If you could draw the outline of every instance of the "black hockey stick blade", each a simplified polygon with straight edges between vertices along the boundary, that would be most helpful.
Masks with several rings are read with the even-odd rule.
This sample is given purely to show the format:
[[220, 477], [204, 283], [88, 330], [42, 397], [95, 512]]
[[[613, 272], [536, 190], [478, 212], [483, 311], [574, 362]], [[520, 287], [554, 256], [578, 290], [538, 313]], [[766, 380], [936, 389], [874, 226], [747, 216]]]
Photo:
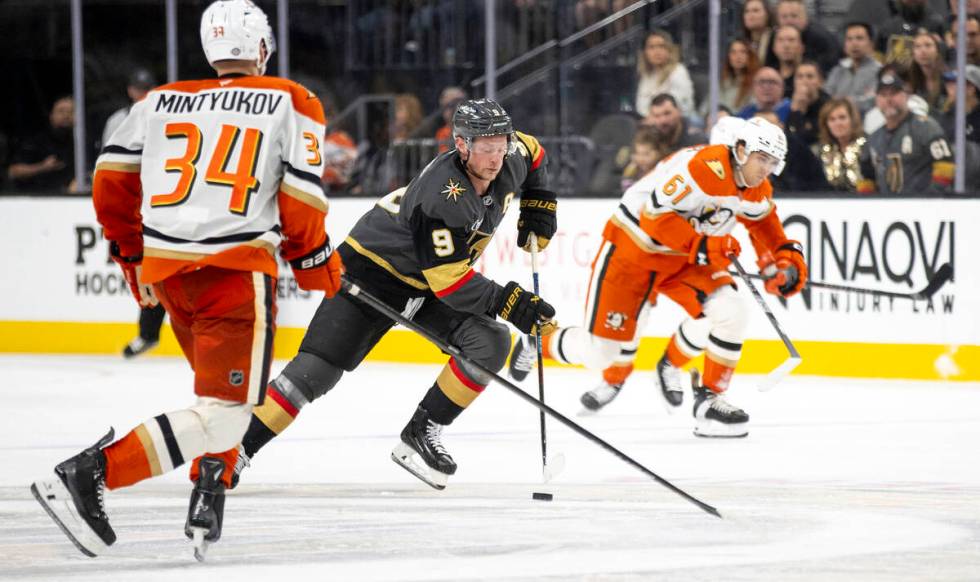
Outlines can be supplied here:
[[485, 374], [523, 400], [555, 419], [568, 428], [601, 447], [623, 461], [637, 469], [671, 491], [687, 500], [709, 514], [722, 518], [718, 509], [700, 500], [676, 486], [606, 441], [524, 391], [514, 384], [493, 371], [465, 356], [459, 348], [445, 342], [430, 331], [364, 290], [348, 279], [346, 275], [342, 277], [342, 291], [356, 298], [402, 326], [424, 337], [443, 351], [469, 366]]
[[933, 295], [950, 280], [953, 274], [953, 269], [950, 263], [944, 263], [935, 273], [925, 288], [914, 294], [914, 298], [918, 300], [927, 300]]

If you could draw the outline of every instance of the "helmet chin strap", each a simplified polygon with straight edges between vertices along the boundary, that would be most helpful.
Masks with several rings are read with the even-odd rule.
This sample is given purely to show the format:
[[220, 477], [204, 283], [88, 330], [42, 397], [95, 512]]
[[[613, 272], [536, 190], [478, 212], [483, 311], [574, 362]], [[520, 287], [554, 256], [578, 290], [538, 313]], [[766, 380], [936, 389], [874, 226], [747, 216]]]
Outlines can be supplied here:
[[739, 188], [745, 188], [746, 184], [742, 170], [742, 166], [747, 163], [748, 159], [747, 154], [744, 159], [738, 159], [737, 146], [733, 150], [733, 159], [735, 163], [733, 170], [736, 183]]

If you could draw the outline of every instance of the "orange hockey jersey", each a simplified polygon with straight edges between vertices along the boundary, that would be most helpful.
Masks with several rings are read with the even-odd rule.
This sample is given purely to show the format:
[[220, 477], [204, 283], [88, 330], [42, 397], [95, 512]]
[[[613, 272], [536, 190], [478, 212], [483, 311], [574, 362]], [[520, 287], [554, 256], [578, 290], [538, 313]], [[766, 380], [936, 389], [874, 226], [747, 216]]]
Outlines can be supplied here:
[[143, 283], [156, 283], [174, 274], [209, 265], [238, 270], [256, 271], [277, 277], [276, 249], [280, 247], [283, 258], [289, 261], [307, 255], [326, 243], [324, 220], [328, 208], [320, 180], [323, 169], [321, 142], [326, 123], [319, 99], [297, 83], [276, 77], [227, 76], [209, 80], [177, 82], [159, 87], [134, 106], [120, 128], [114, 132], [98, 158], [93, 184], [93, 202], [106, 239], [118, 243], [122, 256], [143, 255]]
[[603, 236], [637, 264], [653, 271], [675, 271], [687, 264], [692, 248], [702, 236], [717, 236], [730, 234], [736, 223], [745, 224], [757, 253], [776, 249], [787, 241], [772, 200], [772, 187], [767, 179], [756, 188], [739, 188], [735, 181], [728, 147], [723, 145], [686, 147], [660, 162], [655, 169], [637, 182], [625, 192], [616, 211], [604, 228]]

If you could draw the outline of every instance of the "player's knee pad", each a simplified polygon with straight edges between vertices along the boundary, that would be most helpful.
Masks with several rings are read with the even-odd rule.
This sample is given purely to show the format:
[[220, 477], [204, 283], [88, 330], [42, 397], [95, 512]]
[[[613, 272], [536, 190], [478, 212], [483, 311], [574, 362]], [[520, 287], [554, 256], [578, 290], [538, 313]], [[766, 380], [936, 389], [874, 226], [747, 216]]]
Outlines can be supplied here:
[[701, 353], [705, 348], [707, 344], [709, 335], [714, 324], [713, 321], [706, 316], [695, 318], [687, 318], [679, 325], [678, 332], [681, 349], [691, 357], [695, 357]]
[[[303, 405], [299, 401], [311, 402], [332, 389], [340, 379], [343, 373], [341, 368], [313, 354], [301, 351], [285, 367], [278, 378], [273, 382], [279, 382], [280, 378], [285, 377], [286, 382], [282, 382], [280, 387], [287, 392], [298, 392], [296, 404]], [[283, 396], [292, 401], [289, 394], [284, 393]]]
[[[450, 336], [450, 343], [458, 347], [466, 357], [492, 371], [497, 372], [503, 368], [509, 353], [511, 340], [510, 332], [507, 326], [482, 316], [475, 316], [466, 319]], [[488, 383], [490, 379], [487, 375], [471, 369], [463, 362], [460, 363], [472, 378], [482, 383]]]
[[570, 327], [559, 330], [551, 341], [550, 353], [553, 358], [566, 363], [581, 364], [591, 369], [600, 370], [604, 369], [616, 361], [620, 354], [622, 342], [595, 336], [582, 327]]
[[248, 427], [253, 406], [252, 404], [234, 402], [210, 397], [199, 397], [196, 404], [188, 410], [197, 415], [203, 429], [205, 439], [204, 446], [205, 452], [222, 452], [232, 448], [240, 442]]
[[709, 348], [713, 351], [730, 351], [736, 360], [745, 336], [748, 323], [748, 304], [732, 287], [726, 286], [715, 291], [704, 304], [705, 317], [712, 323], [708, 339]]

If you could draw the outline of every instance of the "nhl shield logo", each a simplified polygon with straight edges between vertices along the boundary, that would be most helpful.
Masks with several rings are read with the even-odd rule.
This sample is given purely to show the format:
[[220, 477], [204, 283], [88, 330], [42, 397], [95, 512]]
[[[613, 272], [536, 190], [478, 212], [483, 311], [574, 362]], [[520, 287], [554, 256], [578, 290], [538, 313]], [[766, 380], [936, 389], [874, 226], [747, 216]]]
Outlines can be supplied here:
[[229, 383], [233, 386], [241, 386], [244, 381], [244, 372], [241, 370], [231, 370], [229, 373]]

